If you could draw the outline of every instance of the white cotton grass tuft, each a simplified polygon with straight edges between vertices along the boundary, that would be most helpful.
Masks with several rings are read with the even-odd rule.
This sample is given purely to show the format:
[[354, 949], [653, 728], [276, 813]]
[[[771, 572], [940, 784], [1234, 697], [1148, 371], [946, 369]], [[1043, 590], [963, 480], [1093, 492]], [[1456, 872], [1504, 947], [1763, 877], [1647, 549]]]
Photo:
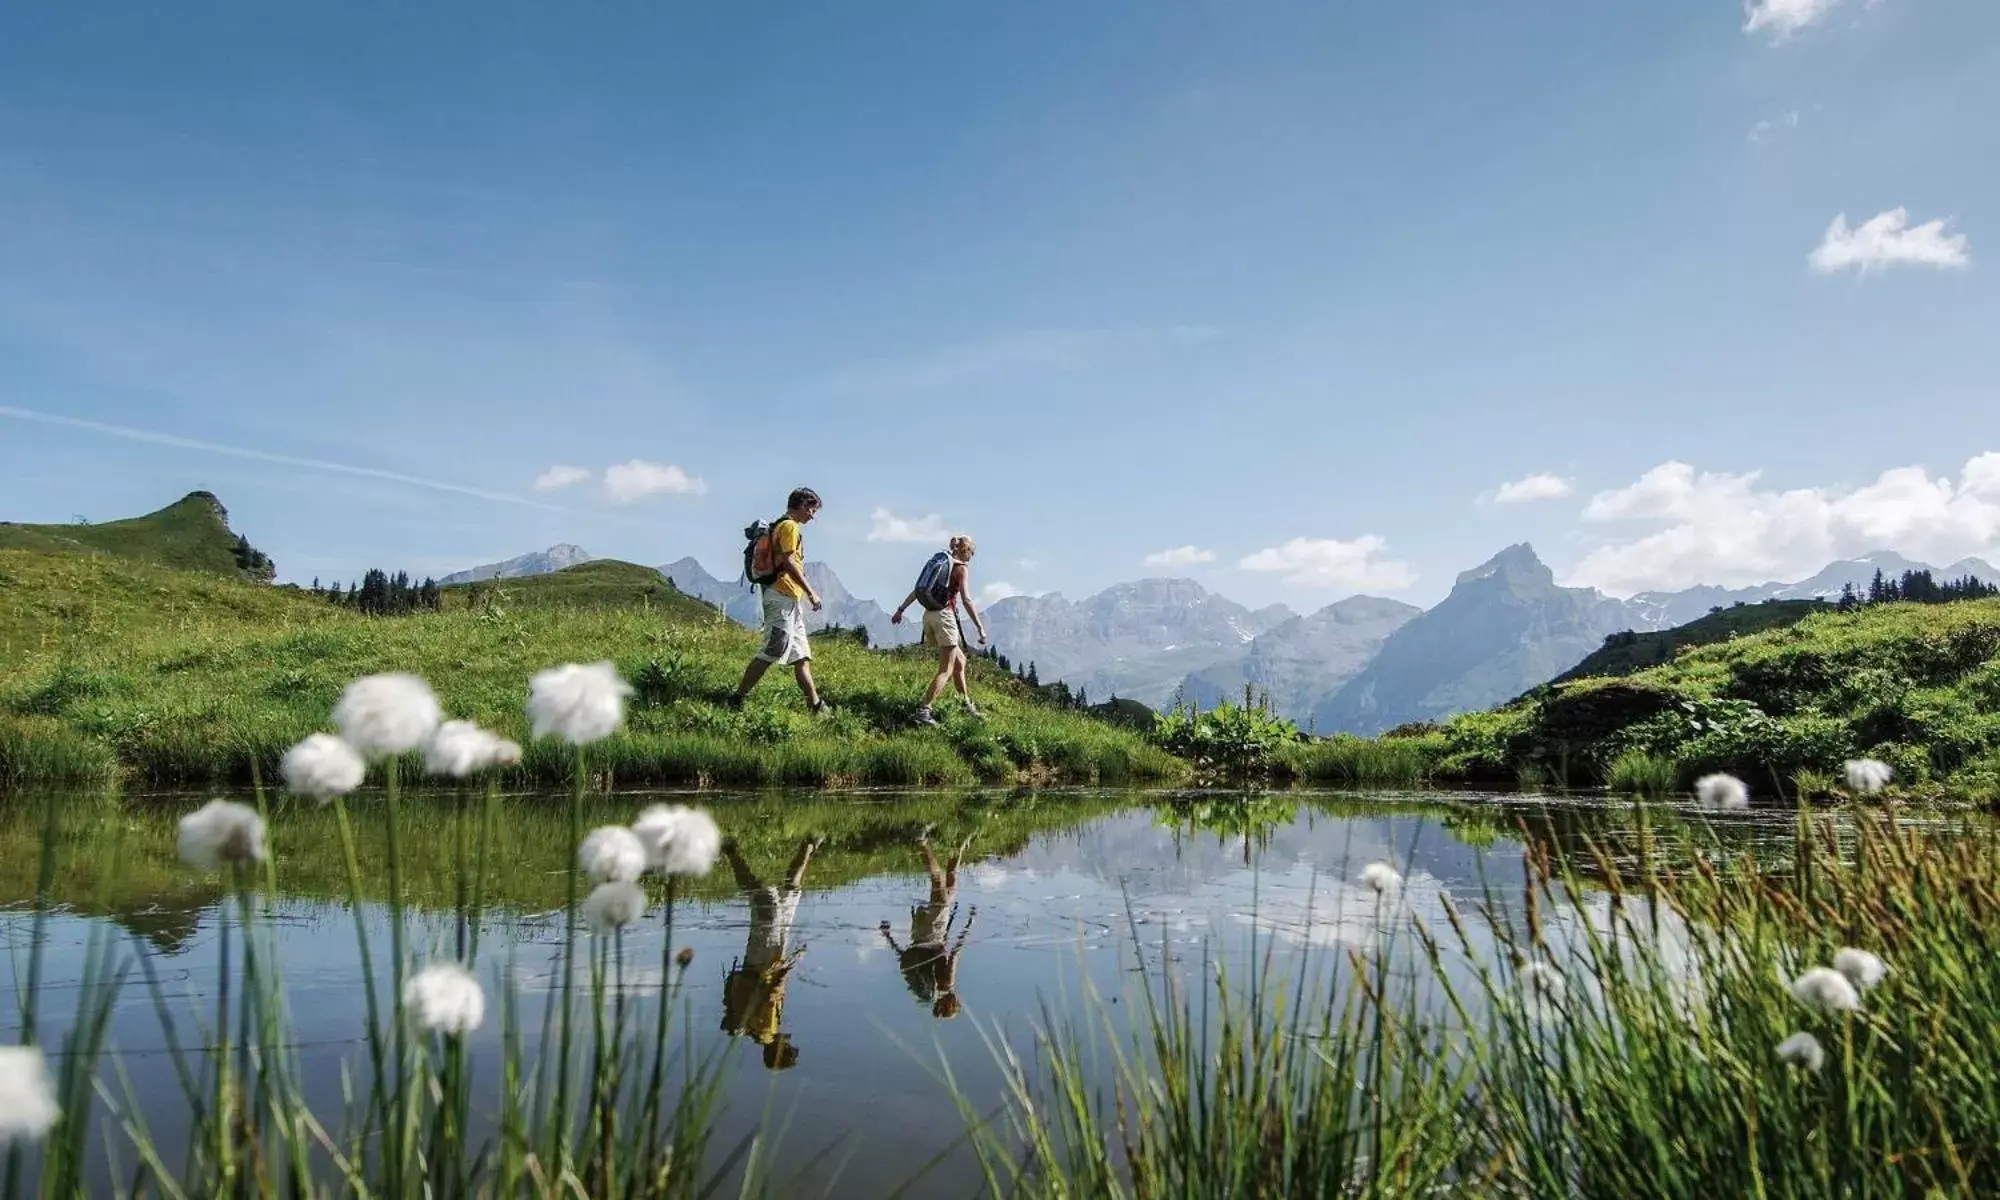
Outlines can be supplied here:
[[1749, 802], [1748, 787], [1737, 777], [1723, 773], [1712, 773], [1696, 780], [1695, 791], [1699, 803], [1710, 808], [1732, 810], [1748, 808]]
[[1844, 773], [1850, 790], [1862, 794], [1871, 794], [1881, 791], [1893, 779], [1894, 771], [1888, 764], [1876, 759], [1863, 758], [1848, 760], [1844, 765]]
[[35, 1045], [0, 1046], [0, 1146], [39, 1140], [48, 1135], [61, 1113], [43, 1051]]
[[439, 725], [427, 741], [424, 755], [425, 769], [432, 774], [461, 778], [498, 766], [519, 763], [521, 751], [519, 746], [468, 721], [450, 720]]
[[1561, 973], [1548, 963], [1536, 961], [1524, 964], [1519, 971], [1519, 983], [1525, 1010], [1535, 1020], [1546, 1020], [1560, 1011], [1566, 997], [1567, 985]]
[[280, 772], [288, 791], [317, 798], [323, 802], [351, 792], [363, 782], [367, 766], [359, 752], [340, 738], [330, 734], [316, 733], [307, 737], [288, 750], [281, 761]]
[[1827, 1053], [1816, 1037], [1806, 1032], [1795, 1032], [1780, 1043], [1776, 1049], [1776, 1055], [1783, 1062], [1810, 1072], [1817, 1072], [1823, 1067]]
[[646, 871], [649, 859], [646, 847], [637, 833], [623, 826], [606, 826], [594, 830], [584, 838], [579, 848], [579, 864], [593, 883], [634, 882]]
[[386, 673], [362, 677], [349, 684], [332, 711], [332, 718], [345, 740], [366, 758], [377, 759], [401, 754], [422, 746], [441, 722], [442, 710], [428, 683], [416, 676], [402, 673]]
[[1865, 993], [1880, 984], [1889, 972], [1888, 966], [1880, 957], [1869, 951], [1851, 947], [1838, 950], [1833, 959], [1833, 969], [1848, 980], [1857, 990]]
[[631, 828], [645, 848], [649, 869], [666, 876], [705, 875], [711, 869], [720, 848], [721, 834], [717, 824], [707, 812], [678, 805], [656, 805], [643, 810]]
[[256, 810], [238, 802], [216, 799], [183, 817], [179, 823], [178, 852], [183, 863], [201, 870], [211, 870], [226, 866], [237, 866], [261, 861], [265, 856], [265, 823]]
[[590, 664], [568, 664], [537, 673], [531, 680], [527, 707], [533, 738], [555, 735], [576, 746], [594, 742], [616, 732], [624, 720], [624, 700], [634, 689], [620, 677], [609, 661]]
[[1861, 1006], [1860, 994], [1847, 977], [1833, 968], [1815, 967], [1805, 972], [1791, 982], [1789, 989], [1794, 998], [1801, 1003], [1822, 1013], [1849, 1012], [1858, 1011]]
[[449, 1036], [461, 1036], [479, 1027], [484, 1018], [485, 1000], [482, 986], [472, 972], [457, 963], [440, 963], [427, 966], [410, 977], [403, 988], [403, 1005], [410, 1021], [423, 1031]]
[[1363, 884], [1378, 894], [1386, 895], [1396, 891], [1403, 882], [1402, 876], [1386, 862], [1378, 861], [1367, 864], [1360, 873]]
[[590, 926], [597, 933], [611, 933], [635, 922], [644, 914], [647, 902], [646, 893], [638, 884], [629, 882], [607, 882], [596, 887], [585, 899], [582, 906], [583, 915]]

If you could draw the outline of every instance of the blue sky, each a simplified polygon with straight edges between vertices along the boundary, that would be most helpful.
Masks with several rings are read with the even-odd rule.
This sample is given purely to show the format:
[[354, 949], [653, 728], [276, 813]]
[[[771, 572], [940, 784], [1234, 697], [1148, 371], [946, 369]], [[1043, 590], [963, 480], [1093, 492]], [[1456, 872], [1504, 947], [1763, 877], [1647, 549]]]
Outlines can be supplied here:
[[19, 521], [126, 516], [208, 487], [289, 578], [350, 577], [371, 564], [436, 573], [564, 541], [650, 564], [692, 553], [728, 571], [743, 524], [807, 481], [828, 500], [808, 545], [863, 595], [900, 596], [940, 528], [979, 537], [979, 583], [1077, 595], [1141, 574], [1187, 574], [1244, 601], [1312, 607], [1359, 589], [1431, 602], [1457, 573], [1512, 541], [1531, 540], [1563, 578], [1619, 590], [1788, 576], [1878, 545], [1943, 560], [2000, 546], [2000, 414], [1992, 342], [2000, 314], [1988, 252], [2000, 236], [2000, 7], [1983, 0], [1762, 0], [1748, 12], [1726, 4], [1349, 5], [1200, 3], [557, 6], [483, 4], [58, 6], [0, 14], [0, 514]]

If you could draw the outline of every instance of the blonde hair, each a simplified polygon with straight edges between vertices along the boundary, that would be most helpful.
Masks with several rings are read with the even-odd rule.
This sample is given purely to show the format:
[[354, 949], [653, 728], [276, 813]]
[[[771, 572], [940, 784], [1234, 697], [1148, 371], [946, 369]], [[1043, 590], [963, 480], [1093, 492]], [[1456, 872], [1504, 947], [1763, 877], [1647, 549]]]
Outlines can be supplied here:
[[948, 547], [954, 557], [961, 557], [974, 551], [976, 547], [974, 540], [969, 536], [961, 534], [949, 538]]

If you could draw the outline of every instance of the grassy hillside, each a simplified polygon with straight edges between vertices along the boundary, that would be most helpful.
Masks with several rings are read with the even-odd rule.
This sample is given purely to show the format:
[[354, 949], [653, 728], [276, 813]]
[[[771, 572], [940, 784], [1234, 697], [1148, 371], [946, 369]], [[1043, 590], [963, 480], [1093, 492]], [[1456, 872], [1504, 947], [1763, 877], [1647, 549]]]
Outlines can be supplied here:
[[[638, 687], [627, 731], [592, 752], [598, 782], [686, 784], [947, 784], [1043, 778], [1110, 782], [1177, 776], [1182, 765], [1129, 731], [1034, 703], [1011, 678], [976, 662], [974, 690], [990, 719], [975, 722], [946, 702], [943, 729], [920, 731], [908, 725], [934, 661], [926, 654], [869, 652], [844, 637], [817, 641], [817, 677], [838, 710], [830, 719], [806, 715], [787, 672], [773, 672], [742, 713], [720, 707], [755, 647], [756, 636], [694, 601], [660, 590], [627, 564], [593, 564], [541, 580], [511, 581], [474, 602], [471, 589], [442, 611], [397, 617], [365, 617], [302, 593], [102, 556], [0, 550], [0, 630], [7, 670], [0, 672], [0, 781], [23, 782], [120, 774], [160, 782], [242, 781], [256, 762], [270, 773], [283, 749], [308, 732], [327, 728], [328, 710], [348, 680], [374, 671], [413, 671], [430, 680], [451, 715], [470, 717], [526, 743], [522, 701], [532, 672], [561, 662], [609, 659]], [[553, 745], [532, 746], [515, 782], [563, 780], [571, 770], [569, 756]]]
[[448, 586], [441, 589], [442, 607], [447, 611], [467, 609], [482, 610], [516, 608], [623, 608], [650, 609], [664, 620], [699, 623], [721, 619], [714, 607], [676, 590], [655, 568], [609, 559], [592, 561], [549, 574]]
[[1621, 676], [1670, 662], [1682, 649], [1726, 641], [1731, 638], [1791, 626], [1812, 613], [1834, 610], [1834, 604], [1816, 600], [1786, 600], [1730, 606], [1675, 628], [1648, 632], [1627, 631], [1610, 635], [1600, 648], [1551, 682], [1560, 683], [1587, 677]]
[[1624, 676], [1571, 679], [1497, 710], [1456, 718], [1426, 742], [1436, 748], [1433, 775], [1472, 781], [1552, 780], [1580, 784], [1603, 781], [1622, 757], [1641, 757], [1665, 764], [1683, 787], [1706, 771], [1733, 771], [1764, 796], [1825, 793], [1844, 759], [1863, 754], [1892, 763], [1902, 786], [1913, 792], [1940, 791], [1991, 802], [2000, 799], [2000, 599], [1937, 605], [1885, 604], [1850, 613], [1818, 612], [1782, 628], [1685, 650], [1672, 661]]
[[243, 578], [270, 579], [272, 564], [254, 551], [244, 554], [242, 544], [230, 528], [226, 511], [214, 494], [195, 491], [172, 505], [148, 515], [98, 524], [41, 525], [0, 522], [0, 550], [26, 550], [71, 554], [95, 554], [173, 568]]

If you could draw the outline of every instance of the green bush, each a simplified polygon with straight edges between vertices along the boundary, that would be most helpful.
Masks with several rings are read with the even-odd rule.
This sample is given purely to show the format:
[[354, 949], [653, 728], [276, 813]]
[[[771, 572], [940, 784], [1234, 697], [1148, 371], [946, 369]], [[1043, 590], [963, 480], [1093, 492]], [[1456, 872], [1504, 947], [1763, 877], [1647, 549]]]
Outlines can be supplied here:
[[1270, 712], [1267, 706], [1222, 704], [1205, 712], [1183, 704], [1157, 717], [1154, 738], [1163, 749], [1193, 764], [1197, 771], [1232, 778], [1245, 778], [1266, 775], [1276, 763], [1281, 749], [1299, 744], [1301, 736], [1295, 724]]

